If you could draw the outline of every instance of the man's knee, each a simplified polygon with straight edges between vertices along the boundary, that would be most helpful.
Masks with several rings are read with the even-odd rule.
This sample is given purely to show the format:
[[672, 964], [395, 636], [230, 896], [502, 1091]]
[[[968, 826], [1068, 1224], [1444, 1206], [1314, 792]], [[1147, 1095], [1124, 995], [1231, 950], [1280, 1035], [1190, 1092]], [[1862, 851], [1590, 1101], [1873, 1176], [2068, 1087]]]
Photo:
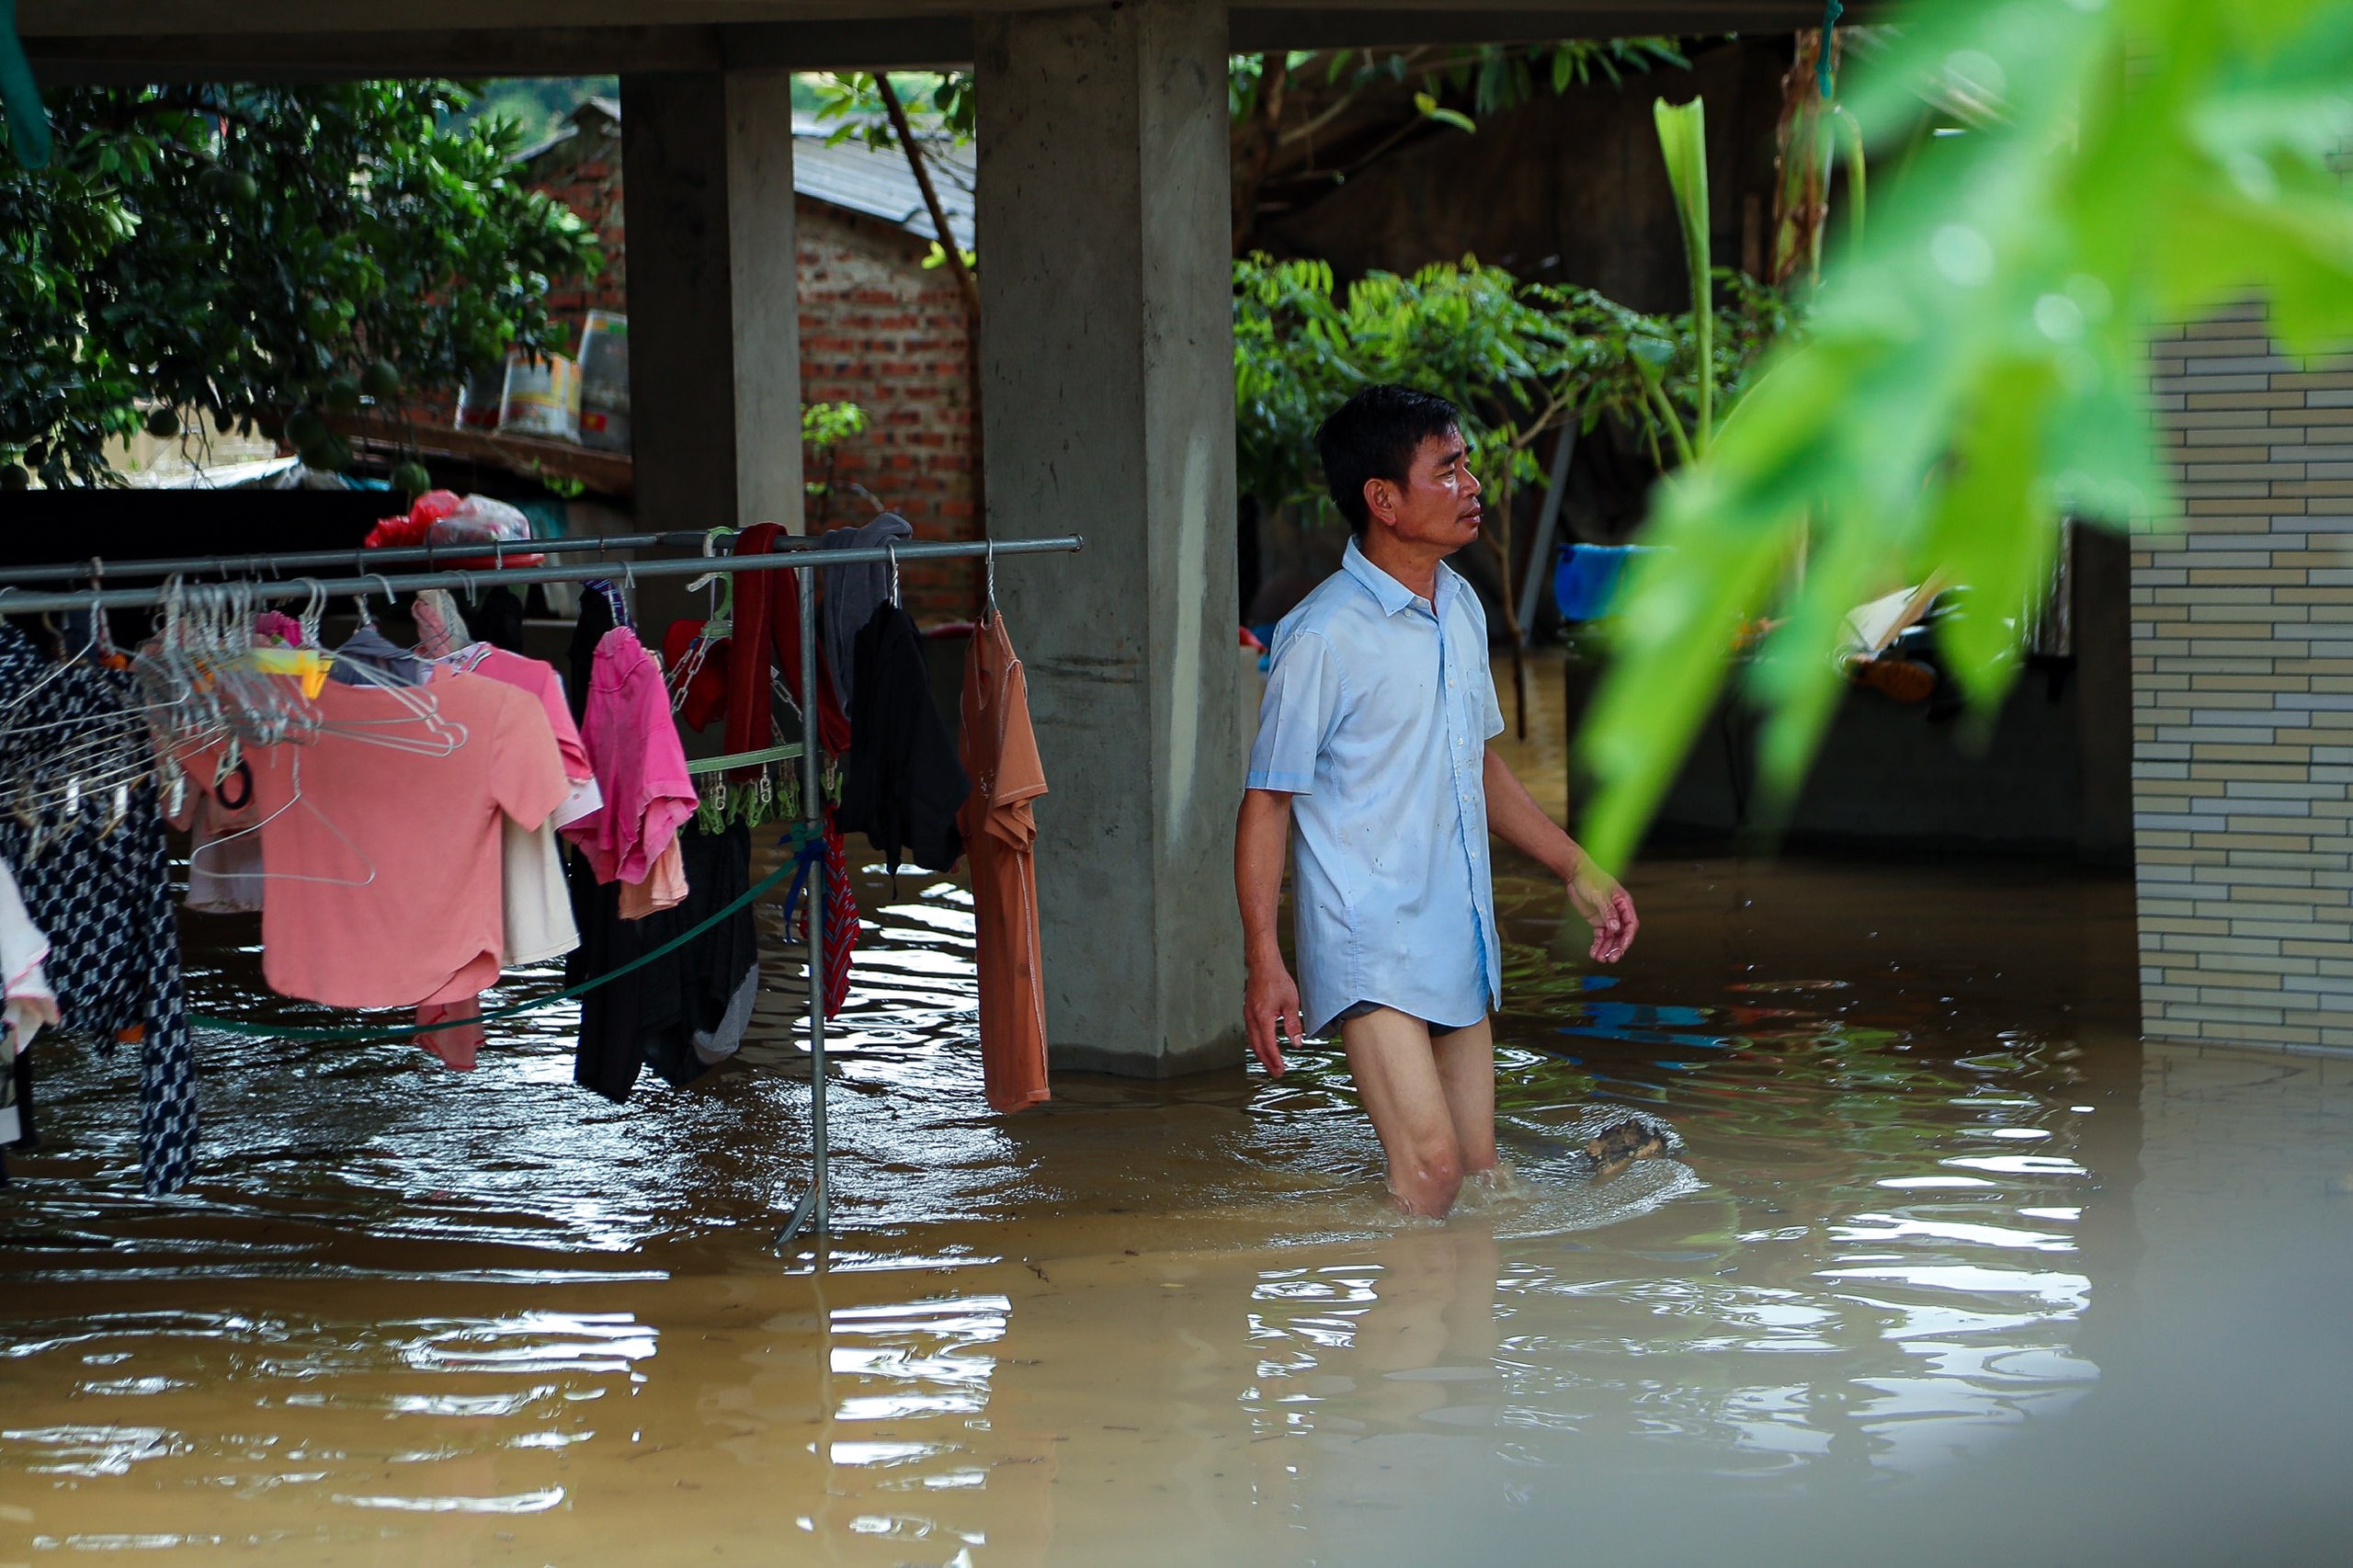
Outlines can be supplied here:
[[1442, 1217], [1449, 1211], [1460, 1192], [1465, 1175], [1461, 1155], [1450, 1140], [1442, 1143], [1435, 1142], [1411, 1150], [1391, 1173], [1392, 1191], [1409, 1212], [1428, 1217]]

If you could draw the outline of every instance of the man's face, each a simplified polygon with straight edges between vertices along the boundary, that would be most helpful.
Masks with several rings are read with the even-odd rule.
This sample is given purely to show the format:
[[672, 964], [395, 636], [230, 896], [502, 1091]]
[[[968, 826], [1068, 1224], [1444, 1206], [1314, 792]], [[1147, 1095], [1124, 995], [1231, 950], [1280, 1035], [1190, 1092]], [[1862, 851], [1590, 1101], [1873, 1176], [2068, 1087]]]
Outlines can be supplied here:
[[1367, 491], [1372, 528], [1389, 528], [1401, 542], [1439, 546], [1451, 552], [1476, 539], [1482, 523], [1481, 485], [1469, 468], [1466, 446], [1459, 432], [1450, 430], [1442, 435], [1425, 438], [1416, 451], [1404, 484], [1379, 479], [1369, 482]]

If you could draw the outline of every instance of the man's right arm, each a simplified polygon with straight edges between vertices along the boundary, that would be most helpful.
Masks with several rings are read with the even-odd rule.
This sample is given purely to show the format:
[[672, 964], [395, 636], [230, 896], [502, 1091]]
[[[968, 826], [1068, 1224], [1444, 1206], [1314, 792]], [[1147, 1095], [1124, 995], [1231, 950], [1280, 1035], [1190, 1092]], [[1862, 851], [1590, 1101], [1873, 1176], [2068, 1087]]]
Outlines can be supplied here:
[[1278, 1035], [1279, 1025], [1294, 1046], [1303, 1039], [1299, 990], [1282, 960], [1277, 934], [1277, 920], [1291, 812], [1291, 795], [1279, 790], [1250, 789], [1245, 790], [1235, 835], [1235, 881], [1245, 940], [1246, 973], [1245, 1009], [1250, 1047], [1271, 1076], [1279, 1076], [1285, 1069]]

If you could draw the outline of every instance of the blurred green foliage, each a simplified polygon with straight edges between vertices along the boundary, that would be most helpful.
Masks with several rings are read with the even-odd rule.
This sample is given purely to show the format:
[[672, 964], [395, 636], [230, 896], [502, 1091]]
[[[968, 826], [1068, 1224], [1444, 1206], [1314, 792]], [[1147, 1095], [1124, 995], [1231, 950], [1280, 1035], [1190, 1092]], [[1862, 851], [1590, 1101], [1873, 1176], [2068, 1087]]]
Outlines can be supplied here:
[[49, 168], [28, 171], [0, 144], [0, 469], [23, 464], [49, 485], [106, 483], [105, 444], [175, 410], [218, 431], [304, 432], [327, 465], [341, 453], [316, 414], [356, 409], [363, 382], [404, 394], [460, 385], [471, 368], [500, 362], [509, 347], [560, 349], [565, 331], [545, 312], [548, 278], [596, 270], [595, 236], [562, 204], [514, 183], [509, 163], [520, 138], [513, 122], [494, 118], [455, 131], [442, 121], [467, 99], [456, 83], [415, 80], [265, 89], [199, 85], [62, 90], [48, 97], [57, 152]]
[[[1528, 283], [1473, 258], [1426, 267], [1409, 277], [1376, 271], [1340, 290], [1327, 264], [1253, 254], [1234, 263], [1234, 339], [1239, 488], [1268, 506], [1324, 504], [1312, 437], [1321, 420], [1356, 391], [1376, 381], [1398, 381], [1448, 396], [1463, 408], [1483, 481], [1542, 482], [1531, 444], [1538, 435], [1574, 423], [1585, 429], [1613, 417], [1642, 432], [1664, 469], [1664, 447], [1699, 413], [1699, 341], [1692, 314], [1652, 315], [1633, 311], [1591, 290]], [[1737, 387], [1789, 320], [1782, 299], [1738, 273], [1718, 272], [1719, 322], [1712, 347], [1716, 386]]]
[[[2216, 6], [2209, 0], [1942, 0], [1903, 11], [1882, 55], [1848, 67], [1852, 107], [1875, 150], [1911, 149], [1874, 190], [1870, 230], [1830, 267], [1802, 335], [1773, 354], [1705, 457], [1660, 486], [1631, 579], [1613, 661], [1579, 743], [1598, 787], [1582, 836], [1604, 864], [1623, 865], [1726, 679], [1735, 629], [1768, 612], [1779, 623], [1741, 675], [1742, 694], [1763, 713], [1760, 775], [1784, 804], [1801, 783], [1843, 684], [1832, 659], [1844, 616], [1859, 600], [1940, 568], [1971, 589], [1971, 613], [1946, 622], [1945, 654], [1982, 714], [2000, 700], [2015, 670], [2015, 627], [2046, 578], [2064, 517], [2126, 525], [2176, 512], [2152, 410], [2146, 347], [2150, 330], [2252, 295], [2268, 300], [2273, 333], [2291, 353], [2310, 354], [2353, 340], [2353, 194], [2333, 165], [2353, 136], [2353, 7], [2336, 0]], [[1929, 102], [1971, 106], [1966, 130], [1926, 135]]]
[[513, 121], [523, 147], [534, 146], [563, 131], [582, 103], [593, 97], [617, 98], [620, 88], [618, 75], [578, 77], [506, 78], [468, 85], [467, 101], [442, 115], [443, 129], [457, 131], [497, 118]]

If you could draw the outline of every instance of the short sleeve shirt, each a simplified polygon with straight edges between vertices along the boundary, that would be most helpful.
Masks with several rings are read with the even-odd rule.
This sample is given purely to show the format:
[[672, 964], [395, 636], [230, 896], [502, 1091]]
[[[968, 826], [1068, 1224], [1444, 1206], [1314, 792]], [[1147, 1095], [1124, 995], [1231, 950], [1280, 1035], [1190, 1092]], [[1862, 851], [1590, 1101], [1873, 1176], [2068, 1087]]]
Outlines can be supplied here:
[[[347, 1007], [407, 1006], [483, 989], [496, 980], [504, 941], [502, 823], [536, 828], [564, 801], [568, 787], [549, 722], [537, 699], [516, 688], [476, 676], [451, 675], [426, 687], [438, 717], [431, 728], [417, 722], [401, 695], [365, 686], [325, 685], [314, 704], [329, 728], [312, 743], [248, 751], [267, 872], [263, 923], [265, 978], [280, 994]], [[454, 744], [449, 754], [364, 743], [370, 730], [416, 742], [440, 736]]]
[[1485, 743], [1504, 727], [1489, 666], [1485, 615], [1476, 595], [1450, 567], [1438, 566], [1433, 599], [1425, 600], [1369, 561], [1350, 540], [1342, 565], [1278, 626], [1247, 787], [1292, 794], [1294, 926], [1306, 1027], [1318, 1034], [1352, 1004], [1375, 1002], [1449, 1028], [1478, 1022], [1500, 998], [1499, 945], [1494, 914], [1483, 774]]

